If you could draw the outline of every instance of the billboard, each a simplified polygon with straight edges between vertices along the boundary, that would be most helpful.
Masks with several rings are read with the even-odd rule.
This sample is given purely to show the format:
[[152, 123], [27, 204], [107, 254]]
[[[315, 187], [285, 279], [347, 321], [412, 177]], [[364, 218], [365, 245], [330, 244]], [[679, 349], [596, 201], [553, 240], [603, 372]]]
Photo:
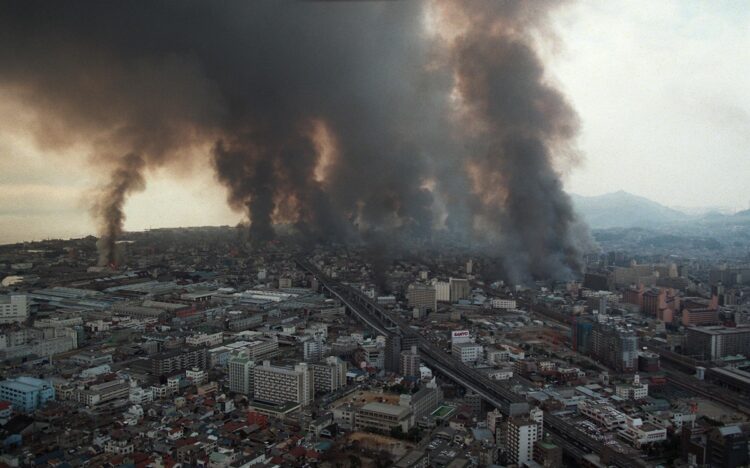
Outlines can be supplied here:
[[457, 331], [453, 331], [451, 335], [451, 339], [452, 343], [454, 343], [469, 342], [471, 338], [470, 336], [470, 332], [467, 330], [455, 330]]

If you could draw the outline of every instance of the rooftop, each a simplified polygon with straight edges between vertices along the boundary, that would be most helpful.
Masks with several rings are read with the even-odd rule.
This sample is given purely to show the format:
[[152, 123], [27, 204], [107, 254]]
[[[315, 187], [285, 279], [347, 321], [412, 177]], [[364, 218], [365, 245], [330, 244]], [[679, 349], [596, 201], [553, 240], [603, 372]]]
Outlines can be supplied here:
[[370, 411], [389, 415], [397, 417], [401, 417], [410, 411], [408, 407], [397, 405], [386, 404], [386, 403], [373, 402], [365, 405], [361, 408], [364, 411]]

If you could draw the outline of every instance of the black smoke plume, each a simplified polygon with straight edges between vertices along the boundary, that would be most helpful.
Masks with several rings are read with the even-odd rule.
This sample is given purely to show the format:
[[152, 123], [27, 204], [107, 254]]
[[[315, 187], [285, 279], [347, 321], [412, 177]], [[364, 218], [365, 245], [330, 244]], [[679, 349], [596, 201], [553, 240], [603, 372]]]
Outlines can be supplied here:
[[472, 150], [467, 159], [475, 190], [474, 211], [491, 233], [500, 235], [498, 243], [506, 258], [505, 267], [511, 277], [518, 277], [530, 272], [534, 276], [561, 275], [570, 267], [577, 267], [578, 251], [570, 231], [575, 219], [570, 200], [551, 164], [555, 151], [571, 151], [571, 142], [578, 129], [578, 118], [561, 93], [546, 82], [543, 65], [532, 47], [531, 33], [544, 22], [548, 7], [540, 2], [510, 2], [470, 1], [460, 3], [448, 2], [447, 9], [453, 19], [462, 19], [470, 25], [458, 34], [450, 46], [450, 60], [457, 75], [456, 83], [460, 93], [464, 110], [464, 124], [471, 127], [468, 140]]
[[39, 112], [36, 135], [43, 149], [85, 142], [92, 148], [92, 164], [111, 177], [93, 207], [101, 223], [101, 262], [112, 263], [114, 243], [122, 231], [126, 196], [144, 188], [144, 171], [163, 166], [174, 168], [197, 163], [212, 167], [218, 181], [228, 188], [228, 203], [247, 217], [251, 242], [273, 239], [278, 225], [291, 226], [300, 237], [317, 241], [364, 241], [370, 238], [387, 239], [393, 246], [449, 237], [468, 247], [489, 250], [503, 259], [504, 269], [517, 278], [564, 274], [575, 266], [579, 254], [571, 228], [574, 217], [551, 161], [562, 152], [571, 152], [577, 118], [561, 94], [546, 82], [544, 67], [534, 47], [535, 34], [542, 32], [553, 3], [480, 0], [377, 2], [299, 2], [276, 0], [209, 2], [118, 2], [102, 1], [52, 2], [33, 1], [0, 3], [0, 87]]
[[111, 266], [118, 264], [120, 259], [117, 258], [116, 241], [121, 235], [125, 214], [123, 208], [127, 197], [130, 193], [145, 189], [145, 183], [142, 173], [145, 162], [139, 155], [131, 153], [119, 160], [120, 165], [111, 172], [109, 183], [104, 188], [93, 208], [96, 218], [102, 220], [101, 235], [97, 243], [97, 248], [99, 252], [99, 265]]

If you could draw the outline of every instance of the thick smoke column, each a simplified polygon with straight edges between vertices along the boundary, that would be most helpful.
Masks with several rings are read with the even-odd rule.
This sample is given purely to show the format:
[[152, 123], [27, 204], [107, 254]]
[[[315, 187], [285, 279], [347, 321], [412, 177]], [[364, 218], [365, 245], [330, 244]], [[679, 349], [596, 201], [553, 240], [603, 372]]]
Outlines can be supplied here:
[[[144, 172], [148, 169], [170, 164], [185, 166], [198, 145], [204, 144], [207, 132], [212, 132], [222, 112], [223, 104], [213, 84], [207, 80], [196, 60], [188, 55], [152, 54], [134, 45], [137, 50], [123, 50], [116, 43], [127, 40], [127, 35], [105, 37], [118, 14], [123, 13], [112, 9], [110, 18], [102, 17], [101, 13], [112, 6], [103, 2], [98, 5], [66, 5], [34, 1], [26, 3], [5, 2], [0, 5], [0, 87], [39, 116], [30, 129], [42, 149], [51, 153], [61, 149], [87, 147], [91, 167], [103, 176], [101, 186], [92, 193], [90, 206], [99, 226], [99, 264], [106, 265], [117, 264], [115, 244], [123, 230], [124, 213], [123, 208], [128, 196], [145, 188]], [[67, 164], [63, 159], [51, 159], [52, 164]]]
[[111, 176], [92, 210], [102, 223], [101, 259], [111, 263], [124, 218], [123, 207], [128, 195], [144, 188], [144, 171], [159, 167], [178, 168], [190, 162], [214, 169], [217, 180], [227, 188], [229, 205], [246, 215], [252, 243], [271, 239], [283, 224], [308, 241], [358, 241], [386, 238], [391, 252], [406, 244], [422, 244], [446, 239], [499, 256], [507, 273], [516, 278], [564, 274], [574, 267], [578, 253], [571, 230], [572, 210], [551, 162], [558, 153], [571, 151], [577, 118], [560, 94], [545, 81], [544, 68], [534, 48], [534, 34], [543, 33], [551, 3], [443, 0], [404, 2], [295, 2], [279, 0], [244, 2], [148, 2], [134, 6], [125, 2], [36, 2], [0, 3], [0, 87], [39, 112], [39, 126], [35, 132], [43, 149], [85, 142], [92, 148], [92, 166]]
[[474, 187], [473, 211], [479, 224], [493, 234], [499, 234], [499, 242], [506, 258], [506, 269], [511, 276], [518, 277], [528, 272], [536, 276], [553, 273], [561, 276], [570, 267], [576, 267], [577, 254], [570, 228], [575, 220], [570, 200], [552, 166], [553, 153], [569, 152], [578, 127], [577, 116], [561, 94], [546, 82], [543, 65], [532, 47], [532, 33], [544, 24], [548, 6], [540, 2], [469, 1], [444, 3], [442, 13], [457, 23], [458, 34], [449, 42], [449, 59], [456, 73], [456, 87], [460, 95], [464, 126], [467, 125], [471, 151], [465, 163]]
[[117, 265], [118, 261], [115, 243], [122, 233], [123, 224], [125, 217], [123, 206], [129, 193], [145, 189], [145, 183], [142, 173], [145, 162], [139, 155], [129, 153], [120, 160], [120, 166], [114, 169], [110, 177], [109, 184], [103, 188], [104, 193], [100, 195], [98, 204], [93, 208], [98, 219], [102, 219], [103, 225], [101, 229], [102, 234], [97, 243], [99, 254], [99, 265]]

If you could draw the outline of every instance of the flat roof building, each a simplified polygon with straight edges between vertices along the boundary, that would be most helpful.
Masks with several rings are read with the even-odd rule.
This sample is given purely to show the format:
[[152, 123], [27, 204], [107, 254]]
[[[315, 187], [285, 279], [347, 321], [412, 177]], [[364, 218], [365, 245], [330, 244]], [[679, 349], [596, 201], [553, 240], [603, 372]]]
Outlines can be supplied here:
[[14, 410], [27, 413], [32, 412], [41, 407], [47, 402], [55, 399], [55, 391], [53, 385], [47, 381], [30, 377], [23, 376], [0, 382], [0, 400], [9, 401], [13, 407]]
[[292, 368], [272, 366], [269, 361], [264, 361], [263, 365], [254, 368], [254, 396], [256, 400], [278, 404], [293, 402], [306, 406], [312, 401], [314, 392], [313, 371], [306, 363], [301, 363]]
[[733, 328], [718, 326], [699, 326], [686, 328], [686, 353], [699, 359], [715, 361], [727, 356], [731, 356], [741, 354], [750, 358], [750, 326], [741, 326]]
[[365, 405], [355, 412], [355, 430], [374, 430], [378, 432], [388, 433], [393, 429], [399, 427], [405, 434], [412, 427], [414, 423], [411, 409], [407, 406], [389, 404], [377, 402], [373, 402]]

